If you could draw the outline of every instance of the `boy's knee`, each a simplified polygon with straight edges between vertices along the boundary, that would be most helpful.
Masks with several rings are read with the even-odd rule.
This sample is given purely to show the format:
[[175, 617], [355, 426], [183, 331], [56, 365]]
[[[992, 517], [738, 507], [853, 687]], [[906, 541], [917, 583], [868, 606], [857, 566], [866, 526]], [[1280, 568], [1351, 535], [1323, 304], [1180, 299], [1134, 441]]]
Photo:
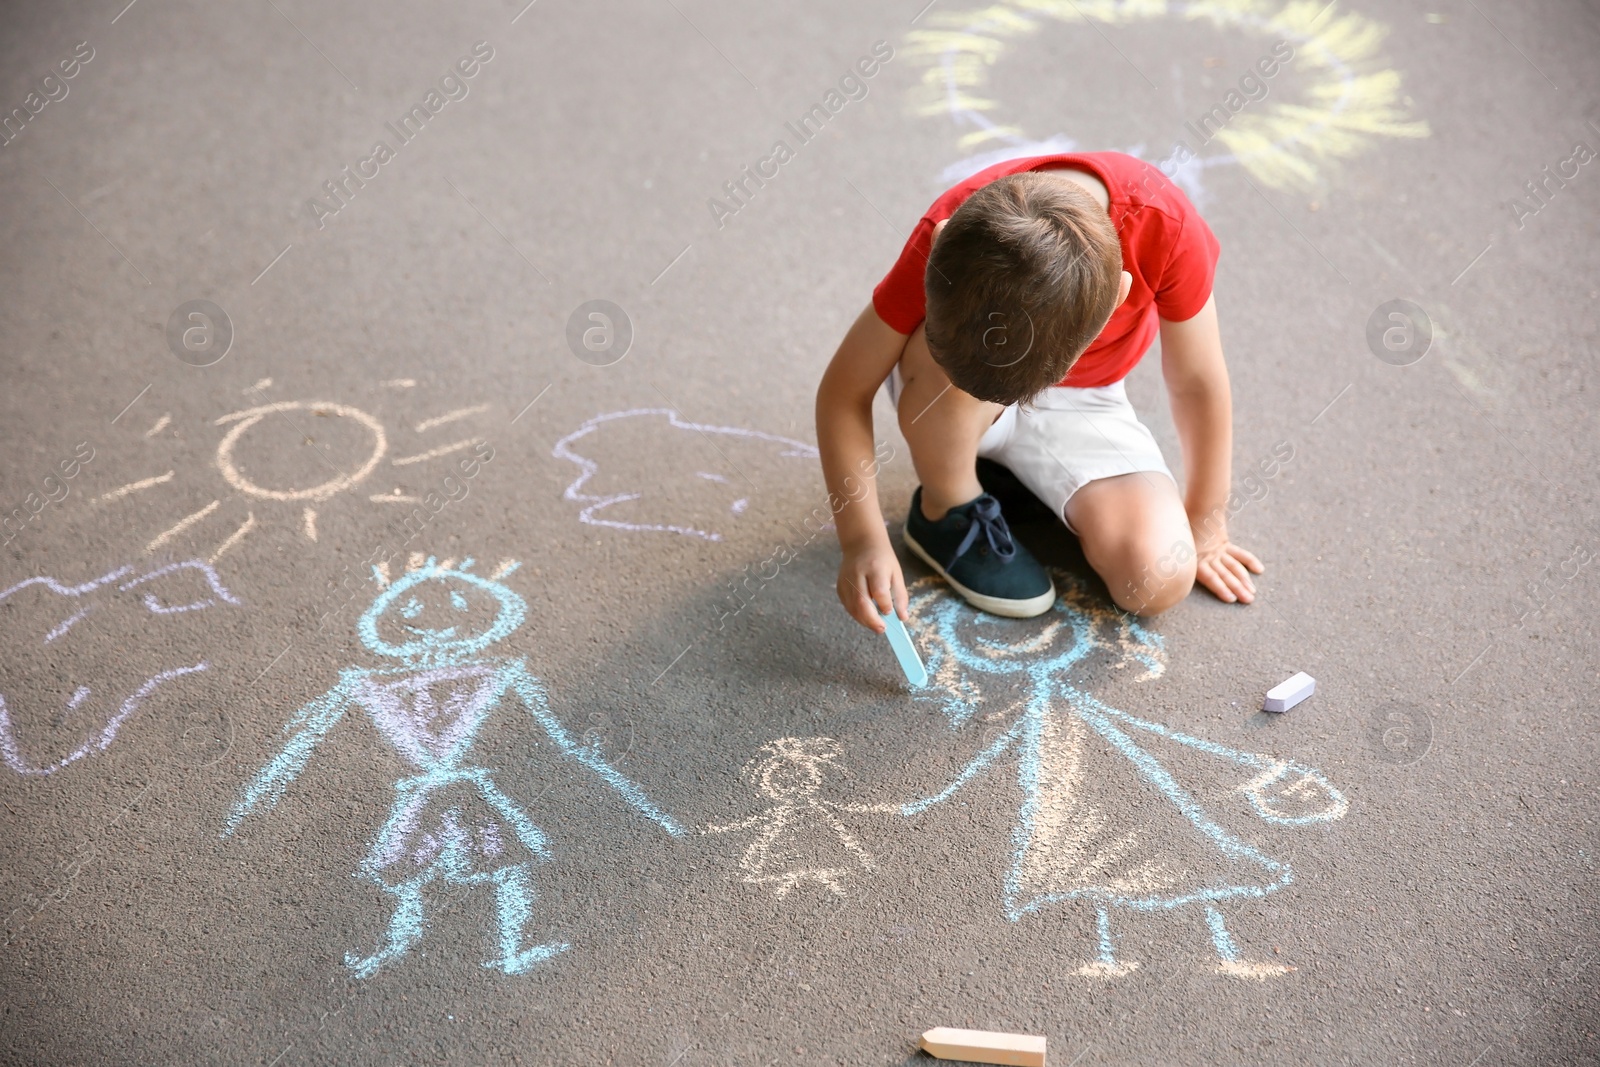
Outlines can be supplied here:
[[1187, 580], [1175, 579], [1163, 583], [1156, 589], [1147, 593], [1122, 597], [1114, 596], [1120, 607], [1132, 614], [1142, 617], [1152, 617], [1160, 614], [1182, 602], [1193, 589], [1194, 575], [1191, 570]]
[[1193, 588], [1196, 575], [1194, 547], [1184, 539], [1166, 545], [1150, 536], [1134, 536], [1119, 544], [1113, 554], [1115, 575], [1107, 575], [1109, 588], [1115, 601], [1125, 610], [1141, 616], [1152, 616], [1165, 611], [1183, 600]]

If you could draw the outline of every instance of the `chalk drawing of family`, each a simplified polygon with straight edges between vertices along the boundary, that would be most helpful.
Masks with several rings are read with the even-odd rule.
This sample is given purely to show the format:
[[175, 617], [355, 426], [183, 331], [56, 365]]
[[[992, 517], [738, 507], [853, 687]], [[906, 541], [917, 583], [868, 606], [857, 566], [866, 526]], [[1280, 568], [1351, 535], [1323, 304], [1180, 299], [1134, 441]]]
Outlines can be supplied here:
[[[1092, 601], [1067, 578], [1055, 609], [1035, 621], [1003, 620], [977, 613], [927, 578], [913, 586], [913, 627], [932, 679], [918, 699], [935, 702], [956, 730], [972, 721], [988, 689], [1021, 681], [1024, 694], [1008, 699], [1005, 728], [942, 787], [901, 803], [850, 803], [824, 798], [827, 779], [837, 770], [843, 747], [834, 738], [779, 738], [764, 745], [743, 772], [766, 806], [736, 822], [702, 827], [702, 834], [749, 834], [739, 865], [743, 881], [784, 898], [805, 886], [843, 896], [851, 880], [877, 865], [847, 823], [853, 814], [920, 816], [1000, 766], [1014, 764], [1022, 797], [1004, 889], [1005, 912], [1012, 921], [1076, 900], [1096, 909], [1099, 951], [1075, 973], [1105, 979], [1131, 974], [1140, 964], [1117, 955], [1111, 917], [1180, 909], [1202, 913], [1222, 974], [1263, 980], [1290, 968], [1246, 959], [1230, 934], [1219, 905], [1266, 896], [1292, 883], [1291, 866], [1243, 839], [1198, 798], [1191, 760], [1201, 758], [1200, 785], [1222, 778], [1251, 815], [1274, 827], [1301, 826], [1343, 818], [1348, 802], [1318, 771], [1294, 761], [1219, 745], [1109, 706], [1085, 690], [1089, 654], [1100, 650], [1154, 678], [1166, 669], [1161, 639], [1130, 617]], [[363, 978], [405, 955], [423, 936], [430, 890], [450, 885], [493, 887], [500, 952], [483, 966], [518, 974], [568, 949], [566, 942], [529, 943], [536, 864], [552, 854], [547, 836], [470, 756], [475, 735], [504, 700], [520, 704], [564, 756], [590, 770], [632, 808], [676, 837], [686, 831], [598, 752], [563, 728], [523, 659], [485, 651], [520, 628], [527, 612], [523, 599], [501, 581], [514, 564], [484, 578], [464, 562], [428, 560], [391, 583], [374, 570], [381, 591], [357, 624], [363, 645], [392, 666], [348, 668], [328, 692], [305, 705], [286, 726], [282, 750], [250, 781], [227, 821], [225, 837], [252, 814], [273, 807], [347, 710], [358, 705], [416, 774], [398, 780], [388, 816], [359, 872], [396, 899], [384, 944], [370, 955], [347, 954], [350, 970]]]
[[1222, 974], [1261, 981], [1293, 969], [1244, 957], [1218, 908], [1226, 902], [1261, 898], [1292, 883], [1292, 868], [1233, 833], [1196, 794], [1202, 789], [1241, 796], [1250, 815], [1274, 827], [1302, 826], [1342, 819], [1349, 803], [1318, 771], [1294, 761], [1219, 745], [1109, 706], [1084, 689], [1090, 653], [1108, 652], [1114, 669], [1137, 667], [1145, 680], [1165, 673], [1162, 639], [1130, 616], [1092, 599], [1071, 576], [1057, 575], [1060, 596], [1053, 610], [1035, 621], [1002, 619], [972, 610], [931, 577], [912, 585], [912, 628], [930, 670], [930, 684], [916, 699], [937, 703], [955, 729], [968, 724], [987, 701], [985, 690], [1021, 680], [1024, 694], [997, 717], [1010, 722], [941, 789], [902, 803], [855, 804], [820, 799], [827, 775], [841, 755], [840, 743], [830, 738], [783, 738], [766, 744], [745, 775], [773, 805], [737, 823], [702, 828], [702, 833], [753, 832], [740, 863], [744, 882], [769, 888], [780, 898], [809, 883], [843, 896], [848, 876], [876, 868], [871, 855], [844, 824], [840, 813], [891, 812], [911, 818], [933, 809], [1005, 762], [1014, 763], [1022, 797], [1004, 889], [1005, 914], [1014, 922], [1054, 905], [1081, 902], [1095, 908], [1098, 931], [1096, 956], [1075, 970], [1083, 977], [1119, 978], [1140, 966], [1115, 951], [1112, 916], [1185, 909], [1202, 913]]
[[358, 633], [367, 650], [398, 665], [347, 668], [331, 690], [302, 707], [287, 725], [282, 749], [249, 783], [227, 820], [224, 836], [232, 835], [249, 815], [272, 807], [305, 767], [315, 749], [351, 708], [359, 706], [416, 774], [397, 781], [390, 813], [361, 866], [361, 873], [396, 899], [385, 943], [371, 955], [347, 954], [346, 963], [356, 976], [366, 978], [407, 953], [423, 936], [429, 891], [450, 885], [494, 888], [500, 951], [483, 966], [518, 975], [571, 947], [566, 942], [527, 943], [533, 917], [534, 865], [550, 856], [548, 837], [470, 756], [476, 733], [505, 700], [520, 704], [564, 756], [591, 771], [631, 807], [676, 837], [685, 831], [592, 747], [573, 737], [551, 713], [543, 688], [520, 657], [489, 655], [486, 650], [518, 629], [527, 617], [525, 600], [501, 581], [517, 565], [505, 563], [489, 578], [473, 572], [471, 559], [457, 563], [430, 558], [391, 583], [373, 569], [382, 590], [358, 622]]

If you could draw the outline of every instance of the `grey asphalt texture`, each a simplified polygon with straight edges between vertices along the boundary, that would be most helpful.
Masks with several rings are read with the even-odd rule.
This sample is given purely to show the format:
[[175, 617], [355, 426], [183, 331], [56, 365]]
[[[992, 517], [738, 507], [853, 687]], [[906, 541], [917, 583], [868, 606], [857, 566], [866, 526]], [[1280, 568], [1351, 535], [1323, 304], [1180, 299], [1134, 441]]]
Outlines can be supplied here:
[[[923, 814], [841, 814], [867, 856], [840, 886], [746, 882], [749, 833], [699, 834], [770, 806], [741, 770], [776, 738], [835, 738], [841, 751], [819, 796], [835, 804], [890, 805], [935, 793], [1012, 719], [1021, 694], [997, 692], [960, 724], [906, 690], [886, 643], [851, 624], [833, 598], [837, 545], [801, 525], [826, 499], [815, 459], [743, 429], [814, 445], [812, 398], [822, 367], [952, 165], [987, 150], [925, 95], [940, 73], [914, 37], [964, 9], [946, 3], [740, 5], [705, 2], [189, 3], [7, 4], [0, 36], [0, 105], [10, 115], [85, 41], [93, 53], [0, 151], [1, 510], [9, 515], [0, 589], [47, 575], [67, 589], [133, 569], [77, 596], [34, 583], [0, 600], [0, 678], [11, 748], [0, 778], [0, 1062], [20, 1064], [158, 1063], [911, 1064], [920, 1031], [942, 1024], [1046, 1034], [1052, 1064], [1568, 1064], [1600, 1062], [1596, 910], [1597, 443], [1600, 163], [1531, 198], [1525, 185], [1600, 142], [1600, 17], [1591, 3], [1345, 3], [1319, 17], [1388, 27], [1362, 75], [1398, 72], [1395, 124], [1426, 122], [1427, 137], [1323, 130], [1303, 184], [1271, 184], [1233, 164], [1208, 169], [1199, 203], [1224, 247], [1216, 288], [1235, 397], [1235, 481], [1257, 471], [1231, 529], [1268, 563], [1254, 607], [1225, 606], [1201, 592], [1156, 621], [1167, 669], [1152, 679], [1109, 652], [1084, 662], [1073, 681], [1106, 705], [1214, 743], [1314, 766], [1349, 802], [1341, 820], [1297, 827], [1249, 819], [1236, 766], [1191, 752], [1166, 764], [1250, 843], [1293, 869], [1292, 885], [1220, 906], [1241, 957], [1295, 968], [1259, 982], [1221, 973], [1201, 908], [1113, 916], [1118, 957], [1141, 965], [1118, 979], [1078, 974], [1097, 955], [1094, 907], [1069, 900], [1011, 920], [1003, 902], [1022, 794], [1012, 758]], [[435, 885], [420, 942], [365, 980], [344, 963], [379, 946], [394, 902], [359, 871], [409, 768], [359, 708], [330, 733], [279, 802], [223, 836], [230, 808], [285, 741], [284, 725], [353, 667], [382, 667], [357, 636], [371, 555], [382, 547], [442, 558], [522, 562], [504, 581], [528, 602], [527, 620], [495, 650], [525, 660], [567, 735], [617, 768], [690, 832], [671, 837], [559, 748], [511, 701], [492, 712], [471, 757], [549, 837], [526, 936], [571, 947], [520, 975], [488, 969], [496, 918], [489, 887]], [[979, 87], [997, 124], [1157, 158], [1272, 45], [1270, 27], [1172, 14], [1136, 21], [1046, 19], [994, 56]], [[881, 40], [895, 57], [721, 227], [708, 205]], [[493, 56], [322, 225], [307, 204], [351, 168], [481, 40]], [[326, 405], [359, 409], [385, 428], [386, 454], [356, 485], [317, 501], [272, 499], [227, 482], [217, 460], [232, 411], [302, 400], [246, 429], [232, 453], [246, 484], [288, 490], [354, 474], [371, 451], [370, 430]], [[623, 359], [575, 356], [567, 320], [590, 299], [622, 307], [633, 335]], [[1378, 307], [1413, 300], [1433, 335], [1416, 361], [1377, 358], [1365, 331]], [[168, 319], [192, 299], [219, 305], [234, 334], [220, 361], [172, 343]], [[1130, 378], [1129, 393], [1175, 466], [1179, 455], [1154, 352]], [[1028, 520], [1018, 527], [1090, 602], [1107, 603], [1065, 532]], [[880, 478], [894, 532], [916, 480], [882, 401], [878, 436], [898, 449]], [[1282, 717], [1257, 712], [1264, 691], [1301, 669], [1317, 677], [1315, 697]], [[1100, 765], [1107, 812], [1149, 811], [1153, 787]], [[190, 567], [123, 589], [166, 564], [206, 559], [248, 524], [214, 563], [224, 600]], [[1305, 67], [1280, 73], [1264, 103], [1310, 99]], [[395, 465], [465, 440], [488, 443], [470, 479], [455, 466], [469, 451]], [[729, 618], [730, 586], [795, 555]], [[647, 410], [595, 426], [571, 446], [593, 469], [554, 453], [598, 414]], [[396, 519], [431, 493], [419, 535], [397, 540]], [[204, 662], [134, 701], [148, 678]]]

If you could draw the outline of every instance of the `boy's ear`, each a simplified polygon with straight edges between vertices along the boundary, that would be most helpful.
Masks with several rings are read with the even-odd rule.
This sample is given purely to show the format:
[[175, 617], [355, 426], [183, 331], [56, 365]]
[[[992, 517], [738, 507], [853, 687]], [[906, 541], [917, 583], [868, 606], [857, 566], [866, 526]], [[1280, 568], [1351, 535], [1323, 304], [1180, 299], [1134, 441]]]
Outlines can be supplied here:
[[1114, 307], [1120, 307], [1125, 301], [1131, 290], [1132, 278], [1130, 273], [1122, 270], [1119, 285], [1119, 294]]
[[936, 223], [932, 235], [932, 242], [936, 242], [949, 220], [945, 219]]

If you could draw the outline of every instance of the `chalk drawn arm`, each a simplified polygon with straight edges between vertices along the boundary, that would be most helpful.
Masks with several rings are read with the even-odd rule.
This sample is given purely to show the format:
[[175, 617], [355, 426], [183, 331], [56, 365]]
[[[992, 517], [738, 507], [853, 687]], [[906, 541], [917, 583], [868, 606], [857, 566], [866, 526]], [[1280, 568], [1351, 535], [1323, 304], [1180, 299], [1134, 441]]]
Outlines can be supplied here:
[[742, 820], [733, 823], [722, 825], [710, 825], [700, 828], [699, 833], [720, 833], [733, 832], [748, 829], [759, 824], [769, 817], [767, 812], [759, 812]]
[[907, 817], [914, 816], [950, 798], [962, 787], [986, 770], [1017, 741], [1024, 724], [1019, 721], [970, 761], [944, 789], [933, 795], [899, 805], [897, 811]]
[[567, 757], [581, 763], [608, 784], [631, 806], [675, 836], [683, 836], [686, 831], [678, 822], [658, 808], [637, 785], [610, 765], [591, 748], [577, 743], [551, 713], [541, 684], [518, 662], [507, 666], [509, 685], [517, 694], [535, 720]]
[[871, 813], [886, 814], [902, 814], [906, 805], [902, 803], [889, 803], [865, 804], [828, 802], [827, 806], [834, 809], [861, 814]]
[[290, 736], [278, 754], [262, 768], [246, 788], [232, 809], [225, 825], [223, 836], [231, 836], [245, 817], [258, 809], [268, 809], [275, 805], [287, 788], [301, 773], [318, 743], [341, 720], [351, 701], [360, 672], [347, 672], [333, 689], [302, 707], [283, 729]]
[[[1236, 788], [1246, 796], [1256, 816], [1270, 823], [1289, 827], [1338, 820], [1348, 812], [1349, 801], [1319, 770], [1293, 761], [1233, 748], [1190, 735], [1155, 722], [1144, 720], [1104, 704], [1091, 696], [1068, 687], [1067, 696], [1105, 720], [1115, 743], [1118, 735], [1132, 747], [1137, 747], [1124, 731], [1135, 730], [1179, 744], [1234, 764], [1252, 774]], [[1173, 789], [1179, 788], [1166, 771], [1153, 769], [1150, 773], [1164, 777]]]

